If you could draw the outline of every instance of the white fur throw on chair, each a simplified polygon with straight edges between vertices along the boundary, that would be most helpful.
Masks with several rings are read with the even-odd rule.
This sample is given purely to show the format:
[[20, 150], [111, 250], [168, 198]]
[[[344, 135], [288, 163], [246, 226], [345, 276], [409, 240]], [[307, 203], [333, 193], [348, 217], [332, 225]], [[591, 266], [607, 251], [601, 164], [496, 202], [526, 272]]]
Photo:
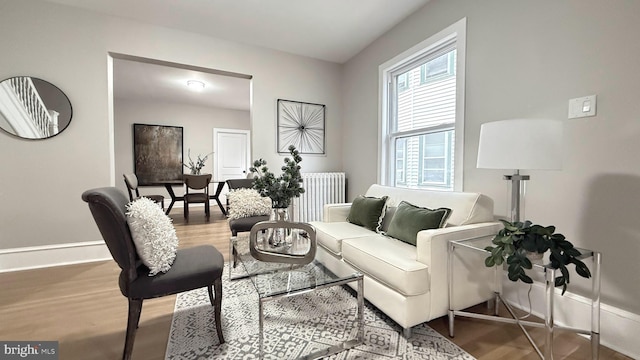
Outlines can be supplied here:
[[271, 212], [271, 201], [268, 197], [263, 197], [254, 189], [241, 188], [230, 191], [227, 195], [229, 202], [229, 219], [234, 219], [264, 215], [269, 215]]

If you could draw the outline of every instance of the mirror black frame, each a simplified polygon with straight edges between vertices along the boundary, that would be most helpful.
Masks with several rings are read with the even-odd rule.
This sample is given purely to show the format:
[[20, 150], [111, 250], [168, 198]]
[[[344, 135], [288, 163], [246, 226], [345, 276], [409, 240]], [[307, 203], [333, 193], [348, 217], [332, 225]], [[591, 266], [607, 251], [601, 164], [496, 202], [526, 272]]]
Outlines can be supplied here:
[[[70, 101], [66, 94], [54, 84], [39, 78], [28, 76], [16, 76], [5, 79], [0, 82], [0, 130], [16, 138], [27, 140], [42, 140], [51, 138], [63, 132], [70, 125], [73, 115], [73, 109]], [[15, 127], [20, 122], [15, 122], [16, 117], [20, 114], [28, 115], [31, 119], [38, 117], [38, 121], [25, 122], [20, 135]], [[50, 110], [55, 113], [53, 121]], [[30, 105], [24, 105], [26, 101]]]

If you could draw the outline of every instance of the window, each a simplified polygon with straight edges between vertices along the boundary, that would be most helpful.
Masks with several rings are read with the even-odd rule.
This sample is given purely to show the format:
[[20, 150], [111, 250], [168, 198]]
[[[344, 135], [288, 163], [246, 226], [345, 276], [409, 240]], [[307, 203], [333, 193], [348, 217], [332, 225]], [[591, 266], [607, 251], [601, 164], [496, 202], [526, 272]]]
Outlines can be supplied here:
[[430, 61], [422, 66], [420, 70], [421, 80], [421, 85], [431, 81], [436, 81], [445, 79], [455, 74], [455, 50], [446, 54], [442, 55], [437, 58]]
[[450, 187], [451, 181], [451, 170], [453, 166], [451, 159], [451, 153], [452, 147], [450, 143], [450, 139], [454, 131], [445, 131], [427, 134], [420, 137], [422, 151], [421, 158], [421, 162], [420, 177], [419, 181], [420, 185], [444, 187]]
[[406, 152], [406, 139], [402, 138], [397, 138], [395, 148], [396, 153], [395, 158], [396, 180], [397, 184], [405, 184], [406, 162], [405, 156]]
[[403, 91], [409, 89], [408, 74], [405, 73], [398, 76], [398, 81], [397, 79], [398, 85], [398, 91]]
[[462, 190], [462, 166], [464, 83], [464, 63], [465, 19], [455, 24], [381, 66], [381, 83], [383, 96], [381, 100], [381, 131], [380, 182], [392, 186], [458, 191]]

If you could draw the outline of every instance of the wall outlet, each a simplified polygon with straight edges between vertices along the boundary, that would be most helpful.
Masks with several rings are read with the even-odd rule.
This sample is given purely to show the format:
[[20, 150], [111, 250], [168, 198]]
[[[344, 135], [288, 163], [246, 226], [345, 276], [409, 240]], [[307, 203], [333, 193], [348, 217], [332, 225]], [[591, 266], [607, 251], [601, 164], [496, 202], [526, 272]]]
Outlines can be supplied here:
[[596, 95], [592, 95], [583, 97], [571, 99], [569, 100], [568, 115], [568, 119], [596, 116]]

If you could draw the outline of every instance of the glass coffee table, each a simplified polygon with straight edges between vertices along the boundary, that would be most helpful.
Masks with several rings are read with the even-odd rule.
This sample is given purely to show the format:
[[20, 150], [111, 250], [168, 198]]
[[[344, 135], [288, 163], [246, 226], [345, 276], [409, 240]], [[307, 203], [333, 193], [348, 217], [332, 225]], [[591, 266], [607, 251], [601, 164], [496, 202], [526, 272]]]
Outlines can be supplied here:
[[[346, 340], [339, 344], [306, 355], [301, 359], [316, 359], [340, 352], [362, 344], [364, 336], [364, 321], [363, 274], [356, 272], [343, 276], [338, 276], [315, 260], [308, 264], [300, 265], [272, 262], [265, 262], [257, 260], [249, 253], [249, 233], [230, 238], [230, 251], [229, 272], [230, 280], [249, 278], [257, 291], [259, 299], [259, 340], [260, 358], [264, 357], [264, 304], [269, 301], [316, 291], [320, 289], [347, 284], [351, 282], [357, 282], [357, 314], [358, 330], [355, 338]], [[291, 245], [273, 248], [265, 242], [259, 242], [258, 246], [263, 250], [293, 254], [305, 253], [309, 248], [308, 240], [301, 236], [297, 236]]]

